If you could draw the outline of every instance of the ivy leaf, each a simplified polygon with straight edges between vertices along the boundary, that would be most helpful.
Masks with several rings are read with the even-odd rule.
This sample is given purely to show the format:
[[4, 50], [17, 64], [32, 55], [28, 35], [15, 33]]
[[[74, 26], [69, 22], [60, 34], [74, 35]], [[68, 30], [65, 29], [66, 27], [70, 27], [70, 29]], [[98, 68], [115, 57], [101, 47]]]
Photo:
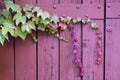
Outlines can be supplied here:
[[86, 19], [82, 19], [82, 23], [85, 24], [91, 21], [89, 18], [84, 18]]
[[68, 25], [64, 24], [61, 26], [61, 30], [66, 30], [67, 26]]
[[[14, 22], [10, 19], [8, 20], [6, 20], [3, 24], [4, 28], [5, 27], [3, 30], [4, 35], [6, 33], [5, 29], [8, 31], [6, 32], [9, 32], [14, 38], [14, 27], [13, 29], [14, 25]], [[5, 32], [4, 33], [4, 31], [5, 31]]]
[[25, 11], [31, 11], [33, 7], [34, 6], [28, 4], [23, 7], [23, 11], [27, 12]]
[[51, 18], [51, 22], [54, 22], [56, 25], [58, 21], [59, 23], [59, 19], [57, 15], [53, 15]]
[[48, 19], [46, 19], [41, 22], [46, 26], [50, 24], [50, 20]]
[[35, 30], [35, 26], [34, 22], [30, 21], [26, 22], [28, 23], [23, 24], [21, 28], [23, 33], [24, 31], [25, 33], [25, 31], [29, 33], [31, 33], [32, 30]]
[[94, 29], [98, 28], [98, 25], [95, 23], [91, 23], [91, 27]]
[[7, 19], [3, 16], [0, 16], [0, 25]]
[[21, 9], [19, 5], [17, 4], [15, 4], [11, 1], [5, 1], [5, 5], [8, 10], [11, 8], [13, 11], [17, 12], [21, 12]]
[[17, 26], [19, 23], [25, 24], [26, 22], [26, 17], [21, 15], [23, 14], [22, 13], [18, 13], [14, 15], [16, 16], [13, 17], [13, 21], [14, 19]]
[[44, 24], [39, 24], [37, 28], [39, 30], [43, 32], [45, 31], [46, 27], [45, 28]]
[[34, 14], [31, 12], [25, 12], [26, 17], [29, 19], [32, 17], [34, 17]]
[[69, 24], [72, 18], [68, 16], [67, 19], [67, 23]]
[[37, 12], [41, 9], [39, 7], [35, 7], [32, 9], [32, 13]]
[[0, 14], [6, 18], [9, 18], [11, 15], [12, 14], [8, 11], [10, 10], [4, 9], [0, 12]]
[[77, 17], [77, 22], [80, 22], [81, 20], [81, 18], [79, 17]]
[[50, 17], [50, 15], [47, 11], [43, 11], [41, 14], [41, 15], [42, 20], [46, 20], [45, 19]]
[[75, 24], [77, 23], [77, 19], [75, 17], [73, 20], [74, 25]]
[[15, 30], [15, 36], [16, 38], [19, 37], [24, 40], [26, 39], [28, 33], [27, 32], [23, 32], [21, 31], [21, 27], [19, 25]]
[[33, 17], [32, 20], [33, 22], [34, 20], [35, 24], [39, 24], [40, 20], [40, 18], [38, 17]]
[[44, 12], [42, 10], [38, 10], [37, 13], [37, 17], [42, 16], [40, 15]]
[[5, 39], [9, 40], [8, 37], [8, 35], [4, 36], [2, 35], [2, 31], [0, 29], [0, 42], [2, 45], [3, 47], [5, 40]]

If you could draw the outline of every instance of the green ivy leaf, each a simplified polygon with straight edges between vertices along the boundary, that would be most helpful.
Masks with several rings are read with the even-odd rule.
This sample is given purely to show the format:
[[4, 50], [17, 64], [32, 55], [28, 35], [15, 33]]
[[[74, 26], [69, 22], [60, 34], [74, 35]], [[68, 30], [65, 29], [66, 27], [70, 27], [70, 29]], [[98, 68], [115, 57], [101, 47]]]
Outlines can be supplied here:
[[13, 17], [13, 21], [14, 19], [17, 26], [19, 23], [25, 24], [26, 22], [26, 17], [21, 15], [23, 14], [22, 13], [18, 13], [14, 15], [16, 16]]
[[23, 7], [23, 11], [26, 11], [24, 12], [28, 11], [32, 11], [33, 6], [28, 4]]
[[44, 24], [39, 24], [37, 28], [39, 30], [43, 32], [44, 32], [46, 28]]
[[21, 12], [21, 9], [19, 5], [17, 4], [15, 4], [11, 1], [5, 1], [5, 5], [8, 10], [11, 8], [13, 11], [17, 12]]
[[29, 19], [32, 17], [34, 17], [34, 14], [31, 12], [25, 12], [25, 16]]
[[6, 18], [4, 16], [0, 16], [0, 25], [4, 23], [2, 22], [5, 22]]
[[67, 19], [68, 24], [70, 22], [72, 18], [69, 16], [68, 15]]
[[46, 26], [50, 24], [50, 20], [48, 18], [44, 20], [41, 22]]
[[[9, 32], [14, 37], [14, 22], [12, 21], [12, 19], [7, 20], [5, 22], [3, 22], [3, 27], [5, 28], [2, 30], [5, 31], [6, 28], [7, 32]], [[4, 33], [4, 32], [3, 33]], [[6, 33], [6, 32], [5, 33]]]
[[9, 10], [5, 9], [3, 9], [0, 13], [0, 14], [6, 18], [12, 17], [11, 16], [11, 14]]
[[74, 18], [73, 21], [74, 25], [75, 24], [78, 22], [76, 18]]
[[79, 17], [77, 17], [77, 22], [80, 22], [81, 20], [81, 18]]
[[32, 9], [32, 13], [37, 12], [41, 9], [39, 7], [35, 7]]
[[21, 30], [22, 28], [22, 32], [26, 32], [25, 31], [29, 33], [31, 33], [32, 30], [35, 30], [35, 26], [34, 22], [30, 21], [26, 22], [28, 23], [23, 24]]
[[58, 21], [59, 23], [59, 19], [57, 15], [53, 15], [51, 18], [51, 22], [54, 22], [56, 25]]
[[85, 24], [91, 21], [89, 18], [84, 18], [86, 19], [82, 19], [82, 23]]
[[94, 29], [98, 28], [98, 25], [95, 23], [91, 23], [91, 27]]
[[43, 11], [41, 14], [42, 21], [43, 20], [47, 19], [45, 18], [50, 18], [50, 14], [46, 11]]
[[24, 40], [26, 39], [28, 33], [26, 32], [22, 32], [21, 27], [19, 25], [15, 30], [15, 36], [16, 38], [19, 37]]
[[3, 46], [4, 45], [5, 39], [9, 40], [8, 37], [8, 35], [4, 36], [2, 35], [2, 31], [0, 29], [0, 42]]
[[34, 17], [33, 16], [32, 21], [36, 22], [34, 23], [38, 25], [40, 21], [40, 18], [38, 17]]

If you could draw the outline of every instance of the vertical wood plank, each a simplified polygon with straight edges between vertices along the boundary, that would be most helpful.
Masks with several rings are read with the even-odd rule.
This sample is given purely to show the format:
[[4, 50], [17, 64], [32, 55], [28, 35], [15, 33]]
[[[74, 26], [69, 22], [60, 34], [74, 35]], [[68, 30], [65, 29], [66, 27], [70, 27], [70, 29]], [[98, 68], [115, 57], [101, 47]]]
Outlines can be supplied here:
[[[83, 0], [83, 3], [86, 4], [93, 4], [91, 3], [97, 4], [104, 4], [104, 0]], [[101, 6], [102, 6], [103, 5], [101, 5]]]
[[59, 54], [58, 45], [59, 47], [58, 40], [59, 39], [54, 38], [51, 34], [51, 36], [49, 35], [48, 37], [48, 34], [45, 34], [41, 32], [40, 34], [39, 32], [38, 39], [38, 80], [59, 80], [58, 77], [59, 72], [58, 68], [59, 64], [57, 63], [59, 63], [58, 61], [59, 57], [58, 59]]
[[7, 42], [3, 45], [5, 46], [1, 46], [0, 44], [0, 80], [14, 80], [14, 45], [13, 38], [12, 40], [11, 38], [9, 43]]
[[[63, 41], [60, 41], [60, 80], [80, 80], [80, 77], [78, 77], [79, 73], [78, 67], [76, 66], [74, 62], [75, 56], [73, 53], [73, 48], [72, 43], [71, 32], [68, 30], [64, 31], [66, 32], [61, 33], [62, 36], [69, 40], [67, 43]], [[81, 55], [81, 25], [79, 24], [77, 25], [75, 25], [75, 30], [74, 30], [76, 33], [78, 41], [79, 51], [79, 55]]]
[[59, 0], [38, 0], [38, 4], [54, 4]]
[[61, 5], [63, 3], [69, 4], [67, 3], [76, 4], [82, 0], [60, 0]]
[[83, 59], [84, 73], [83, 80], [103, 80], [103, 72], [104, 66], [103, 68], [104, 63], [104, 59], [103, 61], [104, 55], [104, 51], [103, 53], [104, 49], [103, 51], [104, 47], [103, 41], [104, 39], [104, 33], [103, 35], [104, 31], [103, 20], [93, 20], [93, 22], [96, 22], [99, 26], [100, 29], [99, 29], [101, 33], [102, 37], [102, 46], [103, 44], [102, 51], [102, 61], [99, 66], [98, 64], [97, 66], [96, 62], [98, 54], [95, 50], [97, 49], [96, 45], [98, 40], [97, 39], [96, 31], [90, 27], [90, 24], [83, 26], [83, 43], [82, 41], [83, 45]]
[[22, 6], [26, 5], [27, 4], [35, 5], [36, 4], [36, 0], [15, 0], [14, 2]]
[[[119, 37], [120, 31], [120, 19], [107, 19], [106, 28], [107, 32], [106, 30], [106, 65], [105, 63], [106, 68], [105, 66], [106, 71], [105, 76], [106, 76], [106, 80], [119, 80], [120, 78], [120, 63], [119, 65], [120, 57], [120, 53], [119, 55], [120, 51], [120, 35]], [[112, 31], [111, 32], [109, 31], [111, 28]]]
[[32, 37], [28, 36], [30, 37], [26, 37], [28, 38], [24, 41], [20, 39], [17, 39], [15, 42], [15, 53], [16, 57], [15, 55], [16, 64], [15, 62], [16, 68], [16, 80], [36, 80], [36, 43], [33, 42]]

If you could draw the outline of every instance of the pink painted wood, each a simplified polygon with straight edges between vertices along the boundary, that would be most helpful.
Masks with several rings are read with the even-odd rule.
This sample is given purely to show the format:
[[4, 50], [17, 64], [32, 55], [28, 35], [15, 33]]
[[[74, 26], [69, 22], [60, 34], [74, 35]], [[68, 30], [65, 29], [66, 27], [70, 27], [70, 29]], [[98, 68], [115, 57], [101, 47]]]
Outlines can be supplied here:
[[54, 4], [55, 2], [55, 0], [38, 0], [38, 4]]
[[42, 33], [37, 33], [39, 34], [38, 37], [38, 80], [58, 80], [59, 76], [59, 49], [58, 51], [59, 47], [58, 39], [54, 38], [54, 37], [47, 34], [45, 34], [41, 32]]
[[[78, 67], [76, 66], [74, 62], [75, 56], [73, 53], [72, 40], [71, 36], [71, 32], [68, 30], [65, 32], [61, 33], [62, 36], [69, 40], [67, 43], [66, 43], [62, 41], [60, 41], [60, 80], [81, 80], [79, 76], [78, 78], [79, 72]], [[79, 49], [79, 57], [81, 54], [81, 26], [82, 25], [78, 24], [76, 25], [75, 26], [75, 31], [77, 36]]]
[[[36, 45], [32, 39], [32, 36], [30, 36], [24, 41], [23, 41], [19, 39], [18, 38], [15, 42], [15, 56], [16, 60], [15, 58], [16, 62], [15, 60], [16, 64], [15, 62], [16, 68], [16, 80], [36, 80]], [[22, 0], [15, 0], [15, 3], [17, 3], [21, 5], [22, 6], [26, 4], [30, 4], [34, 5], [36, 4], [36, 0], [26, 0], [28, 1]]]
[[107, 3], [107, 7], [105, 8], [107, 8], [106, 12], [107, 16], [105, 17], [110, 18], [120, 18], [120, 3]]
[[106, 73], [105, 74], [106, 78], [104, 79], [109, 80], [119, 80], [120, 79], [120, 75], [119, 77], [120, 73], [120, 63], [119, 65], [120, 57], [120, 53], [119, 55], [120, 51], [120, 45], [119, 47], [120, 39], [120, 35], [119, 37], [120, 31], [120, 19], [107, 19], [106, 28], [106, 59], [105, 57], [106, 61], [105, 63], [106, 68], [105, 66]]
[[72, 4], [76, 4], [79, 3], [77, 2], [82, 0], [61, 0], [60, 0], [60, 4], [69, 4], [67, 3]]
[[[104, 15], [103, 17], [104, 13], [103, 11], [103, 7], [102, 5], [100, 9], [99, 9], [97, 4], [92, 5], [91, 3], [90, 7], [85, 7], [89, 5], [87, 4], [79, 5], [79, 7], [78, 9], [76, 4], [69, 4], [65, 5], [67, 4], [62, 4], [56, 5], [56, 9], [53, 8], [53, 5], [44, 5], [40, 4], [42, 5], [37, 5], [39, 6], [44, 10], [45, 10], [51, 13], [52, 14], [56, 14], [60, 16], [64, 15], [74, 17], [78, 17], [79, 16], [83, 18], [84, 17], [87, 15], [91, 17], [89, 18], [98, 18], [96, 19], [100, 18], [98, 19], [103, 19]], [[94, 13], [94, 15], [92, 11], [96, 11]]]
[[11, 38], [9, 43], [7, 42], [5, 42], [4, 46], [1, 46], [0, 44], [0, 80], [9, 80], [7, 79], [11, 80], [14, 80], [14, 44], [13, 39], [12, 40]]
[[15, 41], [15, 62], [16, 76], [16, 80], [36, 80], [36, 45], [34, 41], [33, 41], [31, 36], [29, 36], [25, 41], [18, 39]]
[[[93, 30], [90, 26], [90, 24], [83, 26], [83, 45], [82, 43], [83, 47], [83, 59], [84, 73], [85, 74], [83, 78], [83, 80], [103, 80], [103, 71], [104, 67], [103, 66], [104, 62], [103, 57], [104, 59], [104, 53], [103, 51], [105, 50], [102, 50], [102, 61], [100, 65], [98, 65], [96, 64], [97, 56], [97, 51], [96, 53], [97, 47], [97, 41], [98, 43], [97, 39], [96, 30]], [[93, 22], [96, 22], [99, 26], [100, 29], [99, 30], [101, 34], [102, 38], [102, 45], [104, 45], [103, 43], [104, 37], [103, 32], [104, 34], [104, 28], [103, 23], [104, 25], [103, 20], [93, 20]], [[101, 48], [104, 49], [104, 46]]]

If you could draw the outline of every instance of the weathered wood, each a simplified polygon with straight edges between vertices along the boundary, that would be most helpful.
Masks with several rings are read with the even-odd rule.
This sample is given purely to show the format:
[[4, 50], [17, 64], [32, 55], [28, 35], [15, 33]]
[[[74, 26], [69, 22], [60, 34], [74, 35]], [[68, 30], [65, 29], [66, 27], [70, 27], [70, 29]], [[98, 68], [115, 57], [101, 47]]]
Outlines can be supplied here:
[[39, 34], [38, 37], [38, 80], [59, 80], [58, 78], [59, 72], [58, 68], [59, 64], [58, 60], [59, 61], [58, 55], [59, 57], [59, 49], [58, 51], [59, 46], [58, 39], [54, 38], [51, 34], [51, 36], [49, 35], [48, 37], [48, 34], [45, 34], [41, 32], [42, 33], [37, 33]]
[[0, 44], [0, 80], [9, 80], [7, 79], [12, 80], [14, 80], [14, 45], [13, 38], [12, 40], [11, 38], [9, 43], [7, 42], [3, 45], [5, 46], [1, 46]]
[[[63, 33], [61, 33], [62, 36], [69, 40], [67, 43], [63, 41], [60, 41], [60, 80], [80, 80], [80, 77], [78, 77], [79, 73], [78, 65], [77, 67], [74, 62], [75, 56], [73, 53], [73, 48], [72, 44], [74, 43], [72, 43], [71, 32], [68, 30], [67, 30]], [[79, 24], [77, 25], [75, 25], [75, 30], [74, 30], [76, 33], [78, 41], [79, 51], [79, 57], [81, 54], [81, 25]]]
[[[92, 5], [92, 4], [88, 6], [90, 7], [85, 7], [89, 5], [87, 4], [79, 5], [79, 7], [78, 9], [76, 4], [69, 4], [65, 5], [67, 4], [62, 4], [56, 5], [56, 9], [53, 8], [53, 5], [45, 5], [39, 4], [41, 5], [37, 5], [41, 7], [41, 9], [45, 10], [51, 13], [52, 14], [57, 14], [59, 16], [63, 16], [64, 15], [74, 17], [79, 17], [77, 16], [81, 17], [85, 17], [87, 15], [91, 18], [103, 19], [104, 15], [104, 11], [103, 13], [104, 9], [103, 11], [104, 7], [103, 9], [104, 5], [103, 7], [102, 5], [100, 9], [98, 9], [98, 5], [96, 4]], [[94, 13], [93, 15], [93, 11], [95, 11]]]
[[101, 34], [102, 38], [102, 61], [99, 66], [98, 64], [97, 66], [96, 62], [98, 55], [98, 53], [96, 52], [98, 44], [97, 46], [98, 39], [97, 41], [97, 37], [98, 38], [96, 34], [96, 30], [92, 29], [90, 26], [90, 24], [88, 24], [84, 26], [83, 27], [83, 43], [82, 41], [83, 48], [83, 52], [82, 50], [83, 54], [82, 52], [83, 58], [84, 74], [83, 80], [103, 80], [103, 71], [104, 67], [103, 66], [104, 62], [103, 57], [104, 59], [104, 51], [103, 53], [104, 49], [104, 40], [103, 42], [104, 38], [104, 31], [103, 20], [93, 20], [93, 22], [96, 22], [99, 26], [100, 29], [99, 30]]
[[76, 4], [79, 3], [77, 2], [82, 0], [80, 0], [59, 0], [61, 5], [62, 4], [64, 3], [65, 4]]
[[109, 18], [120, 18], [120, 3], [109, 3], [108, 1], [106, 8], [106, 17]]
[[14, 2], [22, 6], [23, 6], [27, 4], [36, 5], [36, 0], [15, 0]]
[[[104, 56], [106, 56], [105, 60], [106, 58], [105, 67], [106, 65], [105, 69], [106, 71], [105, 70], [106, 74], [105, 72], [106, 80], [119, 80], [120, 78], [120, 63], [119, 65], [120, 59], [120, 53], [119, 55], [120, 51], [120, 35], [119, 37], [120, 31], [120, 19], [107, 19], [106, 30], [107, 30], [106, 33], [106, 55]], [[110, 31], [111, 29], [111, 33]]]
[[15, 66], [16, 72], [16, 80], [36, 80], [36, 44], [32, 39], [32, 37], [28, 36], [30, 37], [26, 37], [28, 38], [24, 41], [20, 39], [17, 39], [15, 42], [15, 62], [16, 68]]
[[38, 0], [38, 4], [55, 4], [56, 0]]
[[104, 0], [83, 0], [83, 4], [99, 4], [97, 5], [103, 4], [100, 6], [103, 6], [104, 2]]

